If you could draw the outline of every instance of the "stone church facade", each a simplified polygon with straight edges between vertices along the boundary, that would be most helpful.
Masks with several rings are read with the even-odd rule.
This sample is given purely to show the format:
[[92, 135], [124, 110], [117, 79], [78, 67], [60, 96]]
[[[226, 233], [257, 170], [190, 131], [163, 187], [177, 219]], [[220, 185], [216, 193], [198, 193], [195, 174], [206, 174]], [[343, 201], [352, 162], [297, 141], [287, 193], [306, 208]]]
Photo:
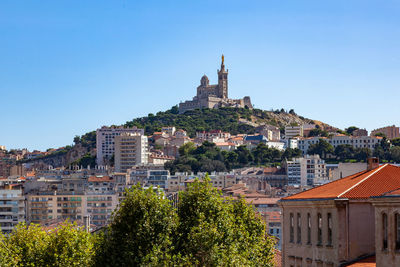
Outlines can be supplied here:
[[252, 109], [251, 101], [249, 96], [246, 96], [242, 99], [228, 99], [228, 70], [225, 70], [224, 60], [224, 56], [222, 55], [221, 69], [217, 71], [218, 75], [218, 84], [214, 85], [210, 85], [208, 77], [205, 74], [201, 79], [200, 84], [197, 88], [197, 95], [191, 100], [183, 102], [179, 104], [179, 113], [183, 113], [190, 110], [205, 108], [234, 107], [238, 107], [243, 108], [247, 106], [248, 108]]

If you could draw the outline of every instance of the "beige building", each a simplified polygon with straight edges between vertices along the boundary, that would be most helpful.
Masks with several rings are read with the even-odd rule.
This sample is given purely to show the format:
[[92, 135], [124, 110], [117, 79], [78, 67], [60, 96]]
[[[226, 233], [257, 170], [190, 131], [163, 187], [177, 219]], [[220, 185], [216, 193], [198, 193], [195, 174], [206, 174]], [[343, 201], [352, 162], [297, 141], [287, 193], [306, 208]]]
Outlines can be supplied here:
[[[377, 266], [398, 266], [391, 263], [398, 260], [395, 255], [395, 246], [394, 235], [389, 236], [389, 228], [395, 234], [395, 224], [396, 204], [383, 200], [381, 196], [400, 188], [400, 168], [393, 165], [387, 164], [379, 166], [377, 159], [370, 159], [367, 170], [315, 188], [281, 199], [283, 233], [282, 238], [282, 266], [353, 266], [348, 264], [359, 261], [359, 266], [374, 266], [374, 254], [377, 258]], [[381, 265], [379, 260], [386, 263]]]
[[120, 135], [124, 133], [137, 134], [144, 135], [144, 130], [136, 127], [129, 128], [119, 127], [108, 127], [104, 126], [96, 130], [96, 151], [97, 155], [96, 161], [97, 165], [103, 165], [110, 159], [111, 159], [115, 152], [115, 137]]
[[233, 107], [238, 107], [243, 108], [247, 106], [248, 108], [252, 108], [251, 100], [249, 96], [247, 96], [242, 99], [228, 99], [228, 70], [225, 70], [224, 60], [224, 56], [222, 55], [221, 69], [217, 71], [218, 75], [218, 84], [214, 85], [210, 85], [208, 77], [205, 74], [201, 79], [200, 84], [197, 88], [197, 95], [191, 100], [183, 102], [179, 104], [179, 113], [183, 113], [190, 110], [205, 108]]
[[303, 126], [286, 126], [285, 129], [285, 139], [288, 139], [296, 137], [303, 137], [304, 133], [303, 130]]
[[326, 171], [326, 166], [325, 161], [321, 159], [319, 155], [308, 155], [298, 158], [294, 158], [290, 161], [286, 160], [284, 163], [284, 166], [287, 171], [288, 185], [307, 186], [311, 186], [317, 182], [321, 183], [323, 181], [328, 179]]
[[25, 222], [25, 200], [22, 189], [20, 185], [5, 185], [0, 191], [0, 226], [2, 231], [6, 233], [11, 232], [15, 225], [21, 222]]
[[367, 169], [367, 163], [357, 162], [359, 163], [348, 163], [340, 162], [338, 165], [338, 167], [332, 170], [332, 180], [337, 180], [354, 174], [359, 172], [364, 171]]
[[387, 138], [391, 140], [391, 139], [398, 138], [400, 137], [399, 127], [397, 127], [394, 125], [390, 126], [389, 126], [373, 130], [372, 132], [371, 130], [371, 136], [373, 136], [379, 133], [380, 133], [384, 134]]
[[115, 172], [125, 172], [129, 169], [136, 165], [148, 164], [148, 137], [138, 133], [124, 133], [115, 137]]

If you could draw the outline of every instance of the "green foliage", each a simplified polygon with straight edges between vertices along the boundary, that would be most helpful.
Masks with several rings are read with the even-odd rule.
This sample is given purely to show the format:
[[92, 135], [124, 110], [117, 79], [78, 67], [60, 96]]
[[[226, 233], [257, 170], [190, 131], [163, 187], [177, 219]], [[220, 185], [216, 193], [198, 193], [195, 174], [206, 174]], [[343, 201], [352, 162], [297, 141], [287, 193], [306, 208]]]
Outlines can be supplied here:
[[177, 219], [172, 207], [169, 202], [162, 193], [158, 193], [151, 188], [144, 190], [138, 184], [126, 192], [126, 198], [121, 204], [118, 210], [114, 215], [111, 223], [104, 234], [96, 259], [96, 266], [144, 266], [170, 260], [172, 244], [170, 237], [176, 227]]
[[15, 266], [86, 266], [92, 263], [96, 241], [95, 237], [75, 225], [67, 222], [54, 229], [47, 232], [38, 225], [32, 224], [29, 227], [24, 224], [17, 225], [13, 232], [8, 235], [0, 234], [0, 266], [4, 266], [8, 267]]
[[118, 211], [114, 214], [112, 223], [103, 236], [96, 260], [96, 266], [258, 266], [272, 266], [274, 251], [274, 241], [265, 234], [265, 225], [255, 213], [254, 209], [246, 204], [243, 199], [235, 201], [231, 199], [224, 199], [219, 191], [211, 186], [208, 177], [202, 182], [198, 180], [188, 186], [188, 190], [180, 193], [178, 209], [174, 209], [164, 195], [151, 189], [146, 190], [137, 186], [130, 190]]
[[400, 138], [395, 138], [391, 140], [391, 144], [394, 146], [400, 146]]
[[[145, 129], [145, 135], [151, 135], [156, 131], [160, 131], [163, 126], [174, 126], [186, 130], [190, 137], [194, 137], [197, 131], [208, 131], [217, 129], [235, 134], [243, 133], [252, 134], [255, 132], [255, 127], [239, 123], [239, 118], [250, 120], [254, 117], [258, 121], [280, 127], [284, 125], [284, 121], [280, 122], [272, 121], [271, 116], [271, 112], [265, 111], [258, 109], [251, 109], [227, 107], [216, 109], [199, 109], [188, 111], [183, 114], [178, 114], [178, 109], [176, 105], [170, 109], [164, 112], [159, 112], [155, 115], [151, 114], [147, 117], [137, 118], [127, 122], [125, 126], [130, 127], [135, 126]], [[278, 109], [278, 114], [281, 113]], [[305, 119], [303, 120], [310, 121]]]
[[233, 151], [221, 151], [214, 143], [204, 142], [202, 145], [196, 148], [193, 143], [187, 143], [179, 149], [180, 157], [171, 162], [165, 163], [165, 168], [169, 169], [171, 173], [180, 172], [192, 172], [196, 173], [200, 171], [209, 173], [214, 171], [221, 172], [246, 166], [252, 166], [269, 165], [280, 162], [285, 158], [290, 159], [293, 157], [301, 156], [301, 151], [298, 149], [287, 149], [283, 152], [274, 148], [270, 148], [261, 142], [256, 148], [251, 151], [245, 146], [240, 146]]
[[311, 155], [316, 154], [320, 155], [321, 158], [325, 158], [329, 155], [334, 153], [334, 148], [330, 143], [323, 139], [319, 139], [319, 142], [315, 144], [310, 145], [310, 146], [307, 153]]
[[198, 265], [203, 266], [272, 266], [274, 241], [266, 236], [265, 231], [265, 225], [260, 218], [256, 216], [254, 209], [247, 205], [243, 199], [235, 201], [228, 199], [223, 199], [221, 192], [211, 186], [208, 178], [206, 176], [205, 181], [201, 182], [197, 180], [188, 187], [187, 191], [180, 192], [178, 210], [179, 224], [175, 250], [188, 258], [194, 258]]
[[95, 154], [93, 157], [90, 153], [86, 153], [84, 156], [75, 161], [71, 163], [71, 165], [75, 165], [82, 166], [85, 168], [88, 166], [91, 166], [89, 167], [94, 168], [96, 164], [96, 158]]
[[321, 128], [315, 128], [310, 131], [308, 136], [311, 137], [315, 136], [328, 137], [328, 132], [324, 130], [321, 130]]
[[352, 135], [352, 134], [354, 131], [359, 129], [359, 128], [355, 126], [351, 126], [347, 128], [346, 127], [345, 131], [348, 135]]

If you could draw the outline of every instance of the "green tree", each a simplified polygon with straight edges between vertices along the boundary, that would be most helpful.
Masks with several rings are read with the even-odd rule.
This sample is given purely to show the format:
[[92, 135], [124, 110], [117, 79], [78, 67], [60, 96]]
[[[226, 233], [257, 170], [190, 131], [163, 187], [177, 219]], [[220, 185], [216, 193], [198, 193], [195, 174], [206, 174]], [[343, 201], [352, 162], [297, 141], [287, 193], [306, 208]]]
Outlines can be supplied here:
[[395, 146], [390, 149], [390, 156], [392, 161], [398, 163], [400, 163], [400, 146]]
[[121, 203], [119, 208], [113, 216], [111, 224], [106, 230], [100, 246], [96, 261], [96, 266], [135, 266], [156, 265], [161, 262], [170, 260], [170, 251], [173, 245], [170, 238], [176, 227], [177, 218], [172, 206], [162, 193], [151, 188], [147, 189], [143, 189], [138, 185], [127, 191], [125, 200]]
[[0, 266], [86, 266], [91, 265], [95, 253], [94, 249], [96, 242], [96, 238], [82, 229], [73, 224], [66, 222], [52, 230], [45, 231], [41, 226], [33, 224], [29, 225], [21, 224], [17, 225], [13, 231], [7, 235], [0, 234]]
[[347, 128], [346, 127], [345, 131], [348, 135], [352, 135], [352, 134], [354, 131], [359, 129], [359, 128], [355, 126], [351, 126]]
[[400, 146], [400, 138], [395, 138], [391, 140], [391, 144], [394, 146]]
[[176, 244], [175, 251], [182, 254], [183, 257], [189, 258], [200, 266], [272, 266], [274, 241], [265, 234], [265, 225], [262, 221], [255, 213], [254, 209], [245, 203], [243, 199], [235, 201], [231, 199], [224, 199], [220, 191], [212, 187], [207, 176], [204, 181], [197, 180], [189, 186], [185, 192], [181, 192], [179, 196], [178, 212], [179, 222], [174, 244]]
[[179, 147], [179, 155], [182, 156], [188, 155], [192, 153], [196, 148], [195, 144], [193, 142], [189, 142]]
[[354, 150], [353, 146], [346, 144], [344, 145], [339, 145], [335, 148], [334, 153], [337, 159], [344, 160], [349, 159], [353, 159], [354, 157]]
[[328, 156], [326, 155], [332, 154], [334, 153], [334, 149], [332, 145], [328, 142], [323, 139], [319, 139], [319, 142], [315, 144], [310, 145], [309, 149], [308, 149], [307, 153], [311, 155], [316, 154], [320, 155], [321, 158], [325, 158]]

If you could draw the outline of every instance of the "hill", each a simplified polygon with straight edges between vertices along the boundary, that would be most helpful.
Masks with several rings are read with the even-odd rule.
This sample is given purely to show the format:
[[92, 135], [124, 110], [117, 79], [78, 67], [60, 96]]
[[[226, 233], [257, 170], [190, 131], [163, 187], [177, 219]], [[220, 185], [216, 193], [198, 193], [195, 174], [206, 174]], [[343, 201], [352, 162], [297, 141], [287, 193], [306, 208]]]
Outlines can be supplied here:
[[[256, 109], [226, 107], [217, 109], [198, 109], [179, 114], [177, 105], [168, 110], [163, 112], [157, 112], [155, 115], [151, 113], [144, 117], [134, 119], [125, 123], [124, 126], [129, 127], [135, 126], [139, 128], [145, 128], [145, 135], [151, 135], [155, 132], [160, 131], [163, 126], [174, 126], [178, 129], [185, 129], [190, 137], [194, 137], [197, 131], [221, 130], [235, 134], [251, 134], [255, 133], [256, 127], [263, 125], [272, 125], [280, 128], [282, 132], [286, 125], [316, 124], [323, 128], [330, 126], [324, 123], [299, 116], [292, 110], [288, 112], [282, 109], [281, 110], [267, 111]], [[41, 158], [29, 160], [23, 162], [52, 164], [54, 167], [67, 166], [71, 164], [76, 164], [85, 166], [89, 163], [94, 166], [94, 162], [96, 143], [96, 132], [92, 131], [81, 136], [75, 136], [73, 146], [58, 154], [50, 154]]]
[[[298, 115], [292, 110], [288, 112], [284, 110], [266, 111], [258, 109], [235, 108], [229, 107], [214, 109], [199, 109], [188, 111], [183, 114], [178, 114], [178, 108], [175, 106], [164, 112], [159, 112], [155, 115], [150, 113], [145, 117], [133, 119], [125, 124], [126, 127], [136, 126], [140, 128], [145, 128], [145, 135], [152, 135], [155, 131], [160, 131], [162, 126], [175, 126], [176, 128], [186, 130], [190, 137], [194, 137], [197, 131], [221, 130], [235, 134], [250, 134], [254, 133], [257, 126], [269, 124], [278, 127], [283, 131], [285, 125], [302, 124], [317, 124], [313, 120], [307, 119]], [[321, 127], [325, 127], [330, 125], [318, 122]]]

